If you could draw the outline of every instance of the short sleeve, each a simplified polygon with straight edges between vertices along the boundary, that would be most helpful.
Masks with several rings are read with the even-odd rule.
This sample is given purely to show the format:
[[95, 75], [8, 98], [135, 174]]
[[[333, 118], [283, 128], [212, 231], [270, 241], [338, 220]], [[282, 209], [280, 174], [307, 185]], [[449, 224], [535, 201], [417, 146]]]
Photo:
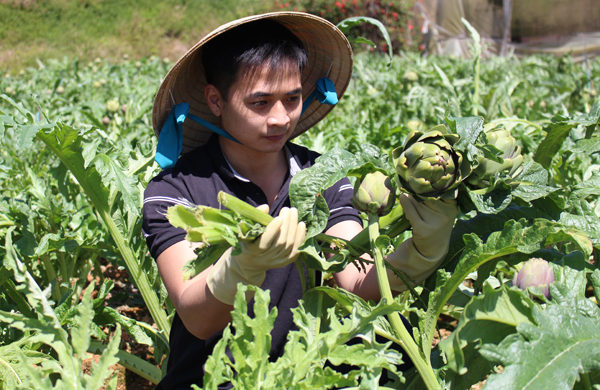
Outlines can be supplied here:
[[343, 178], [331, 187], [324, 191], [323, 195], [327, 203], [330, 210], [330, 216], [325, 231], [339, 223], [344, 221], [351, 220], [358, 222], [363, 227], [363, 222], [358, 211], [352, 206], [351, 201], [353, 194], [353, 187], [348, 178]]
[[144, 193], [143, 216], [143, 220], [142, 231], [151, 255], [155, 260], [166, 249], [172, 245], [185, 239], [186, 234], [185, 230], [172, 226], [166, 217], [167, 209], [172, 206], [179, 204], [185, 205], [189, 203], [184, 194], [170, 183], [159, 176], [149, 183]]

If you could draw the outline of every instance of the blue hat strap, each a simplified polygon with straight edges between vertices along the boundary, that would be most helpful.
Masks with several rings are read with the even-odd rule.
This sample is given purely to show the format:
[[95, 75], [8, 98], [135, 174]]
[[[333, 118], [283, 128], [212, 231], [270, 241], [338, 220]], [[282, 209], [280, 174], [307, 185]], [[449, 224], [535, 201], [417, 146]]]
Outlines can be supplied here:
[[166, 121], [163, 126], [159, 135], [158, 143], [155, 157], [155, 161], [164, 169], [174, 166], [178, 158], [181, 153], [183, 141], [182, 123], [184, 122], [186, 117], [189, 112], [189, 104], [185, 103], [181, 103], [174, 106], [168, 116]]
[[315, 90], [311, 93], [303, 103], [302, 115], [314, 100], [316, 98], [319, 102], [323, 104], [334, 105], [338, 103], [338, 98], [336, 90], [333, 81], [326, 77], [318, 79], [317, 81]]
[[[180, 103], [173, 106], [168, 116], [166, 121], [161, 130], [159, 137], [155, 159], [162, 169], [173, 167], [177, 161], [182, 150], [183, 140], [183, 132], [182, 125], [187, 117], [210, 130], [222, 136], [239, 143], [238, 141], [224, 130], [195, 115], [189, 113], [189, 103]], [[315, 90], [306, 98], [303, 104], [302, 111], [302, 115], [315, 98], [322, 104], [334, 105], [338, 103], [338, 98], [334, 83], [328, 77], [323, 77], [317, 81]]]
[[189, 118], [210, 130], [220, 135], [239, 143], [237, 140], [225, 131], [203, 119], [189, 113], [189, 103], [180, 103], [173, 106], [165, 123], [162, 128], [159, 136], [155, 160], [162, 169], [173, 167], [177, 161], [182, 150], [183, 140], [183, 131], [182, 126], [186, 118]]

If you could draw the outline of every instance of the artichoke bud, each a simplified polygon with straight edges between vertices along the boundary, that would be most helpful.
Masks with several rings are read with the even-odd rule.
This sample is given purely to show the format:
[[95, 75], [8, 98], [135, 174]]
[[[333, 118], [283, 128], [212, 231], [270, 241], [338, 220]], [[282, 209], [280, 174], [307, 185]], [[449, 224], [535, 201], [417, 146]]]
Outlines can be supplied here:
[[516, 140], [506, 129], [497, 129], [487, 133], [487, 143], [499, 149], [502, 153], [498, 156], [504, 159], [502, 163], [490, 160], [484, 157], [478, 159], [479, 164], [467, 180], [471, 184], [480, 188], [487, 188], [490, 184], [490, 179], [499, 172], [507, 172], [510, 177], [515, 177], [520, 171], [523, 160], [520, 146], [517, 145]]
[[417, 81], [419, 77], [417, 73], [413, 71], [406, 71], [402, 77], [404, 82], [413, 82]]
[[353, 205], [357, 210], [365, 212], [368, 214], [375, 214], [383, 216], [389, 213], [393, 207], [396, 196], [389, 177], [378, 171], [364, 175], [355, 185], [353, 197], [351, 201]]
[[525, 290], [529, 287], [538, 287], [543, 293], [546, 298], [549, 298], [549, 285], [555, 280], [553, 270], [548, 261], [540, 258], [532, 258], [523, 264], [520, 270], [513, 276], [513, 286], [515, 286], [522, 290]]
[[414, 131], [409, 134], [404, 147], [395, 149], [392, 155], [399, 180], [404, 190], [425, 199], [432, 198], [436, 199], [443, 198], [456, 198], [455, 190], [462, 179], [461, 172], [461, 166], [463, 162], [462, 155], [454, 150], [453, 146], [459, 139], [458, 135], [448, 133], [443, 125], [434, 128], [425, 133]]
[[413, 119], [408, 121], [406, 127], [411, 131], [422, 131], [426, 130], [425, 123], [418, 119]]
[[110, 100], [106, 102], [106, 110], [109, 112], [115, 112], [119, 110], [121, 106], [117, 100]]

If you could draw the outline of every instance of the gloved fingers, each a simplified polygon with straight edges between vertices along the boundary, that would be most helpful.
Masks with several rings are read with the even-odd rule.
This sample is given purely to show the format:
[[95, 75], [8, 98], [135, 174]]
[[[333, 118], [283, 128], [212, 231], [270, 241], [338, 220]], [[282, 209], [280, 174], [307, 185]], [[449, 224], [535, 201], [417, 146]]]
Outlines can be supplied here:
[[268, 214], [270, 209], [268, 204], [263, 204], [256, 207], [256, 208], [261, 211]]
[[449, 223], [453, 223], [458, 213], [457, 201], [453, 199], [448, 200], [444, 200], [417, 202], [410, 194], [402, 194], [399, 198], [401, 204], [404, 210], [406, 216], [413, 226], [419, 225], [428, 226], [436, 226], [445, 225]]
[[427, 201], [423, 202], [423, 206], [427, 207], [431, 216], [437, 220], [443, 218], [449, 220], [454, 220], [458, 214], [458, 210], [457, 201], [454, 199], [444, 199], [436, 201]]
[[[285, 209], [285, 211], [285, 215], [280, 214], [284, 221], [282, 227], [277, 247], [278, 251], [277, 255], [285, 264], [289, 263], [289, 257], [292, 256], [299, 246], [296, 243], [298, 234], [303, 229], [305, 233], [305, 226], [302, 222], [302, 228], [298, 222], [298, 212], [296, 208]], [[282, 208], [282, 213], [284, 212]]]
[[300, 222], [292, 224], [290, 231], [294, 231], [293, 235], [288, 235], [289, 239], [285, 246], [281, 248], [278, 258], [277, 264], [273, 266], [282, 267], [287, 265], [296, 260], [299, 254], [299, 248], [304, 242], [306, 234], [306, 226], [304, 222]]
[[292, 230], [292, 234], [295, 226], [290, 226], [290, 223], [293, 218], [293, 213], [290, 208], [284, 207], [280, 212], [278, 217], [282, 219], [282, 224], [280, 228], [279, 235], [276, 242], [275, 241], [274, 246], [278, 251], [285, 251], [288, 247], [288, 235], [290, 230]]
[[267, 226], [265, 230], [261, 236], [254, 242], [248, 245], [248, 247], [254, 250], [258, 251], [263, 252], [271, 248], [278, 238], [281, 227], [283, 223], [283, 219], [279, 216], [271, 221]]
[[417, 201], [409, 194], [404, 193], [399, 196], [399, 200], [405, 214], [407, 218], [411, 223], [411, 225], [415, 226], [415, 224], [419, 224], [423, 219], [423, 218], [418, 211], [417, 206]]
[[298, 210], [295, 208], [291, 208], [289, 211], [288, 224], [289, 222], [286, 240], [290, 248], [293, 247], [298, 229]]
[[301, 222], [297, 224], [297, 226], [296, 233], [294, 238], [294, 242], [292, 251], [292, 255], [294, 258], [297, 257], [299, 248], [304, 242], [306, 235], [306, 226], [304, 222]]

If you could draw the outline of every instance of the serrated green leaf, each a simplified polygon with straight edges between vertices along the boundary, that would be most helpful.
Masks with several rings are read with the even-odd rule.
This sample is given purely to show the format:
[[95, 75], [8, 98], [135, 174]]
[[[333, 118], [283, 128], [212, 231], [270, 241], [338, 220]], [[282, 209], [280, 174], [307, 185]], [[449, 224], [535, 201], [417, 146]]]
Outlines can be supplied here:
[[19, 260], [18, 256], [12, 245], [12, 235], [10, 230], [6, 237], [6, 247], [7, 251], [5, 260], [14, 273], [15, 281], [19, 284], [15, 287], [22, 295], [26, 296], [27, 300], [33, 309], [42, 316], [42, 319], [55, 328], [60, 329], [60, 323], [51, 305], [46, 298], [44, 293], [34, 279], [27, 270], [23, 263]]
[[451, 130], [451, 132], [460, 136], [460, 141], [453, 147], [462, 153], [469, 161], [475, 161], [478, 156], [483, 155], [483, 150], [477, 147], [477, 144], [483, 145], [487, 144], [483, 138], [483, 118], [477, 116], [475, 117], [464, 117], [460, 118], [456, 117], [446, 118], [446, 122]]
[[560, 116], [555, 116], [552, 123], [545, 127], [544, 129], [547, 134], [544, 140], [539, 145], [533, 158], [537, 162], [547, 169], [550, 167], [552, 160], [561, 147], [567, 136], [575, 124], [570, 123], [567, 118]]
[[593, 272], [590, 276], [591, 282], [595, 297], [597, 302], [600, 302], [600, 269], [597, 269], [593, 271]]
[[496, 214], [479, 214], [473, 218], [466, 220], [457, 220], [452, 232], [448, 254], [441, 265], [448, 271], [453, 271], [461, 255], [465, 248], [465, 242], [462, 236], [474, 233], [483, 238], [496, 231], [501, 231], [504, 227], [505, 223], [510, 220], [519, 220], [524, 218], [530, 221], [539, 218], [550, 219], [550, 215], [544, 211], [538, 208], [526, 207], [512, 205]]
[[98, 137], [93, 138], [91, 142], [87, 142], [83, 145], [82, 154], [84, 161], [84, 168], [87, 168], [96, 156], [98, 152], [100, 143], [102, 142], [102, 138], [98, 136]]
[[[84, 376], [84, 382], [86, 389], [91, 390], [101, 389], [104, 385], [107, 379], [113, 374], [113, 370], [110, 370], [110, 367], [121, 361], [117, 356], [119, 349], [118, 349], [121, 339], [120, 335], [122, 330], [118, 324], [115, 329], [114, 335], [100, 356], [99, 362], [91, 365], [91, 376]], [[91, 308], [90, 301], [87, 305]], [[89, 345], [89, 339], [88, 341], [88, 347]]]
[[[481, 363], [477, 360], [478, 354], [475, 350], [471, 352], [472, 361], [467, 361], [463, 351], [468, 344], [485, 344], [490, 343], [497, 344], [510, 334], [516, 332], [517, 325], [523, 322], [534, 323], [532, 309], [535, 305], [533, 301], [520, 290], [511, 290], [505, 285], [495, 291], [489, 284], [485, 284], [483, 294], [475, 297], [466, 305], [456, 328], [449, 337], [440, 342], [440, 347], [447, 357], [449, 368], [463, 376], [470, 370], [479, 371], [474, 367]], [[473, 384], [478, 382], [481, 376], [477, 375], [472, 378]], [[489, 372], [490, 368], [488, 362], [481, 362]]]
[[573, 212], [563, 212], [560, 216], [559, 222], [563, 225], [580, 229], [590, 238], [594, 246], [600, 246], [600, 220], [595, 215], [592, 208], [587, 202], [582, 200], [578, 204], [572, 203]]
[[125, 210], [129, 213], [136, 215], [140, 215], [140, 197], [135, 179], [131, 177], [127, 177], [124, 172], [124, 168], [116, 161], [105, 154], [97, 154], [90, 163], [94, 165], [101, 177], [104, 185], [108, 188], [114, 188], [121, 196], [124, 202]]
[[[127, 183], [132, 184], [131, 179], [124, 176], [122, 172], [116, 172], [119, 168], [111, 162], [102, 164], [98, 162], [86, 168], [81, 145], [83, 138], [79, 131], [65, 124], [57, 123], [50, 132], [38, 131], [37, 136], [65, 165], [78, 182], [106, 225], [116, 245], [126, 264], [130, 274], [134, 276], [135, 282], [141, 293], [152, 316], [162, 332], [168, 337], [170, 332], [170, 323], [162, 307], [145, 274], [139, 271], [140, 266], [129, 244], [134, 230], [129, 228], [140, 212], [140, 203], [139, 186], [135, 185], [127, 187]], [[122, 193], [125, 208], [128, 214], [127, 219], [121, 218], [122, 213], [118, 208], [114, 215], [110, 213], [117, 190], [133, 191], [129, 193]], [[101, 166], [106, 169], [107, 175], [112, 174], [118, 178], [119, 184], [112, 184], [108, 189], [104, 184], [103, 178], [96, 169], [96, 165]], [[112, 217], [117, 216], [118, 225]]]
[[[430, 294], [428, 310], [426, 315], [420, 324], [421, 331], [426, 335], [424, 339], [424, 346], [430, 346], [437, 321], [443, 307], [462, 281], [473, 271], [489, 261], [497, 261], [502, 257], [517, 253], [531, 254], [544, 246], [549, 238], [554, 239], [563, 234], [576, 245], [579, 245], [580, 233], [577, 229], [565, 227], [557, 223], [543, 219], [536, 219], [532, 224], [523, 219], [519, 221], [510, 220], [505, 223], [502, 232], [492, 232], [485, 243], [475, 234], [463, 235], [465, 246], [459, 261], [451, 277]], [[590, 250], [587, 246], [583, 251]]]
[[231, 337], [230, 324], [224, 330], [221, 338], [215, 346], [212, 353], [208, 358], [205, 364], [205, 373], [203, 378], [204, 390], [218, 390], [218, 386], [223, 383], [230, 381], [233, 376], [230, 366], [231, 362], [226, 353], [227, 345]]
[[549, 305], [545, 311], [535, 308], [533, 312], [536, 325], [524, 323], [517, 326], [518, 334], [510, 335], [497, 346], [490, 344], [482, 346], [480, 353], [488, 359], [503, 365], [504, 369], [503, 374], [493, 374], [487, 379], [485, 389], [497, 389], [516, 388], [521, 389], [572, 388], [580, 375], [600, 368], [600, 321], [584, 316], [575, 308], [556, 305]]
[[[367, 316], [372, 312], [374, 305], [372, 305], [356, 295], [340, 288], [321, 287], [317, 287], [306, 292], [303, 298], [303, 306], [307, 312], [316, 317], [317, 309], [314, 307], [320, 294], [324, 294], [335, 302], [344, 309], [346, 314], [350, 314], [355, 308], [363, 316]], [[373, 325], [375, 332], [389, 340], [395, 340], [394, 333], [386, 317], [382, 316], [374, 320]], [[325, 316], [328, 308], [333, 306], [327, 305], [327, 297], [323, 302], [321, 315]], [[398, 311], [408, 310], [408, 308], [400, 305], [396, 307]]]
[[321, 193], [346, 176], [350, 170], [360, 169], [364, 165], [370, 163], [384, 171], [388, 172], [387, 156], [380, 151], [375, 145], [362, 145], [359, 151], [354, 154], [339, 148], [334, 148], [318, 158], [312, 167], [302, 170], [293, 177], [290, 184], [290, 200], [292, 207], [298, 208], [299, 220], [305, 221], [307, 228], [306, 238], [310, 238], [320, 233], [325, 229], [329, 215], [329, 208]]
[[600, 137], [595, 137], [591, 139], [581, 139], [576, 141], [575, 147], [570, 150], [577, 153], [583, 153], [589, 155], [595, 153], [600, 152]]
[[78, 307], [78, 313], [77, 318], [78, 326], [71, 329], [71, 336], [74, 353], [79, 357], [83, 357], [87, 351], [90, 343], [89, 331], [94, 315], [91, 299], [91, 293], [94, 289], [94, 284], [91, 284], [85, 289], [82, 301]]
[[[458, 200], [461, 204], [464, 203], [469, 204], [469, 202], [473, 204], [479, 213], [488, 214], [496, 214], [500, 212], [510, 205], [512, 201], [512, 192], [508, 189], [497, 189], [489, 193], [481, 193], [477, 191], [473, 191], [465, 187], [464, 190], [459, 192]], [[469, 197], [468, 201], [464, 199], [465, 193]]]
[[568, 203], [569, 207], [573, 207], [579, 204], [583, 201], [588, 197], [592, 195], [600, 195], [600, 172], [593, 172], [592, 176], [586, 180], [578, 184], [573, 187], [570, 195]]
[[[289, 334], [283, 355], [274, 362], [267, 362], [270, 343], [270, 331], [276, 316], [276, 308], [269, 310], [269, 294], [253, 286], [244, 286], [239, 284], [234, 306], [236, 310], [232, 314], [232, 326], [235, 330], [234, 336], [227, 327], [214, 355], [207, 362], [210, 372], [206, 371], [205, 378], [206, 389], [215, 389], [220, 381], [230, 380], [234, 387], [248, 389], [269, 388], [302, 389], [325, 389], [335, 387], [357, 386], [359, 377], [366, 383], [377, 383], [383, 367], [394, 373], [396, 364], [401, 362], [400, 354], [393, 350], [388, 350], [388, 345], [376, 343], [373, 324], [376, 319], [398, 309], [398, 304], [388, 305], [381, 303], [367, 312], [359, 311], [355, 306], [347, 317], [338, 318], [333, 307], [328, 312], [327, 327], [317, 329], [315, 313], [321, 309], [313, 308], [314, 313], [304, 309], [303, 302], [298, 308], [293, 310], [294, 321], [299, 329]], [[338, 373], [330, 367], [323, 368], [323, 364], [329, 358], [333, 365], [344, 363], [357, 367], [346, 374]], [[247, 288], [255, 291], [254, 318], [248, 317], [245, 296]], [[362, 344], [346, 345], [349, 340], [359, 336], [363, 340]], [[225, 340], [229, 346], [235, 361], [230, 361], [225, 352]]]
[[[28, 383], [27, 370], [22, 366], [26, 365], [31, 366], [39, 364], [46, 360], [53, 359], [50, 355], [30, 349], [23, 348], [28, 341], [28, 337], [24, 337], [8, 345], [0, 346], [0, 383], [5, 389], [15, 388], [22, 383]], [[21, 360], [18, 359], [21, 355]]]

